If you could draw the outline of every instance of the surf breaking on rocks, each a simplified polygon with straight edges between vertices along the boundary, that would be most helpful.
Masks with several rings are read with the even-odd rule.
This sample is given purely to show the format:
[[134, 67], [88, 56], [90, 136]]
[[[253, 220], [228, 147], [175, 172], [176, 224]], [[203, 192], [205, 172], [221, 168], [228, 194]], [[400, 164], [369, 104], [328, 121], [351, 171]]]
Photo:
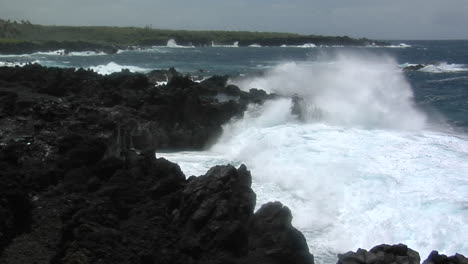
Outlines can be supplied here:
[[[231, 81], [243, 89], [258, 88], [287, 97], [248, 107], [243, 118], [234, 120], [224, 126], [223, 136], [206, 152], [157, 153], [178, 163], [187, 175], [202, 175], [211, 165], [223, 163], [245, 164], [252, 170], [253, 186], [260, 204], [278, 199], [292, 209], [295, 224], [305, 235], [312, 252], [320, 263], [336, 262], [336, 253], [368, 247], [382, 243], [406, 243], [426, 257], [434, 247], [446, 253], [467, 253], [468, 249], [461, 241], [466, 241], [468, 232], [465, 211], [467, 201], [468, 183], [464, 176], [468, 174], [468, 166], [465, 161], [468, 154], [468, 143], [466, 137], [433, 127], [430, 117], [415, 106], [412, 89], [394, 59], [386, 56], [365, 56], [343, 53], [332, 58], [312, 63], [284, 63], [270, 70], [262, 76]], [[294, 103], [289, 97], [301, 97], [302, 119], [293, 113]]]

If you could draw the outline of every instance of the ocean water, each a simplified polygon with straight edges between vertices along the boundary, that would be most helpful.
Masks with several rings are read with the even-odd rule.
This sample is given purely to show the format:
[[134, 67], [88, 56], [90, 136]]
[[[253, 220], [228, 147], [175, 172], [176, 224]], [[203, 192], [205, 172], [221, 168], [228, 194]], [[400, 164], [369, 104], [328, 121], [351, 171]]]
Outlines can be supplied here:
[[[445, 254], [461, 253], [468, 257], [468, 41], [407, 41], [386, 47], [321, 47], [310, 44], [296, 47], [239, 47], [233, 46], [197, 48], [180, 46], [173, 41], [166, 47], [155, 47], [143, 50], [124, 50], [112, 55], [88, 52], [65, 55], [61, 52], [28, 54], [16, 56], [0, 55], [0, 65], [14, 66], [34, 62], [49, 66], [90, 68], [102, 74], [107, 74], [127, 68], [137, 72], [174, 67], [180, 71], [200, 75], [228, 74], [233, 77], [229, 80], [243, 89], [258, 88], [284, 95], [301, 97], [301, 117], [292, 114], [293, 102], [289, 99], [280, 99], [249, 107], [243, 118], [234, 120], [224, 126], [224, 134], [206, 151], [157, 153], [157, 157], [164, 157], [179, 164], [187, 176], [204, 174], [211, 166], [230, 163], [237, 166], [243, 163], [252, 171], [254, 189], [257, 194], [257, 207], [266, 202], [280, 200], [293, 211], [293, 223], [305, 236], [317, 263], [336, 263], [336, 254], [360, 248], [368, 249], [378, 244], [404, 243], [420, 252], [422, 260], [434, 249]], [[404, 66], [425, 64], [419, 71], [403, 72]]]

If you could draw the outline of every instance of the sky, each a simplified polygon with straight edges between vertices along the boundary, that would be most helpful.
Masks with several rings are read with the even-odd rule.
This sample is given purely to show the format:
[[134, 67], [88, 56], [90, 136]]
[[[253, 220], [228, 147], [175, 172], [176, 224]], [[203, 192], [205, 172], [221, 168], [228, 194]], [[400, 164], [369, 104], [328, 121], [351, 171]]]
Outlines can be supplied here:
[[14, 0], [0, 0], [0, 18], [4, 19], [19, 20], [24, 19], [36, 24], [63, 25], [151, 26], [154, 28], [200, 30], [236, 30], [290, 32], [306, 34], [332, 35], [370, 38], [375, 39], [468, 39], [468, 0], [299, 0], [201, 0], [195, 1], [179, 0]]

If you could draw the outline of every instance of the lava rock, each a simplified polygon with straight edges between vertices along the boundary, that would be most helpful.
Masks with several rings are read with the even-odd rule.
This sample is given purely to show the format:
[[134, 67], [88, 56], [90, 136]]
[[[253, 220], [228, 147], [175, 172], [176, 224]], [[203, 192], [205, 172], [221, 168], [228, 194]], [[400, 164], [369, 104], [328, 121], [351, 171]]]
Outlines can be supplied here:
[[420, 258], [419, 253], [409, 248], [405, 245], [401, 244], [395, 245], [387, 245], [383, 244], [375, 247], [368, 251], [363, 249], [359, 249], [355, 252], [348, 252], [344, 254], [338, 254], [338, 264], [371, 264], [375, 263], [384, 264], [388, 263], [405, 264], [420, 264]]
[[465, 256], [460, 254], [456, 254], [453, 256], [448, 257], [448, 256], [441, 254], [438, 253], [438, 251], [432, 251], [428, 257], [423, 263], [424, 264], [468, 264], [468, 260]]
[[309, 249], [305, 239], [301, 232], [294, 228], [291, 223], [292, 219], [291, 211], [279, 202], [273, 202], [262, 205], [252, 218], [249, 225], [249, 254], [248, 263], [286, 263], [309, 264], [314, 263], [314, 259], [313, 255], [309, 253]]

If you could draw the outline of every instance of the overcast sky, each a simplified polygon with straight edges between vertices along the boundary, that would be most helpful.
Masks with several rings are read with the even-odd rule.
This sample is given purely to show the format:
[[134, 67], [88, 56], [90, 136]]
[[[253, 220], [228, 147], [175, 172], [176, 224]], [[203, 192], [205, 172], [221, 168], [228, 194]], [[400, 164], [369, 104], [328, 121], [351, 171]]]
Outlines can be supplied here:
[[181, 0], [164, 1], [160, 0], [0, 0], [0, 18], [17, 20], [26, 19], [38, 24], [79, 25], [141, 26], [150, 25], [154, 28], [187, 29], [208, 29], [293, 32], [309, 34], [336, 35], [346, 35], [354, 37], [365, 37], [377, 39], [468, 39], [468, 0], [330, 0], [326, 1], [304, 0], [202, 0], [195, 1]]

